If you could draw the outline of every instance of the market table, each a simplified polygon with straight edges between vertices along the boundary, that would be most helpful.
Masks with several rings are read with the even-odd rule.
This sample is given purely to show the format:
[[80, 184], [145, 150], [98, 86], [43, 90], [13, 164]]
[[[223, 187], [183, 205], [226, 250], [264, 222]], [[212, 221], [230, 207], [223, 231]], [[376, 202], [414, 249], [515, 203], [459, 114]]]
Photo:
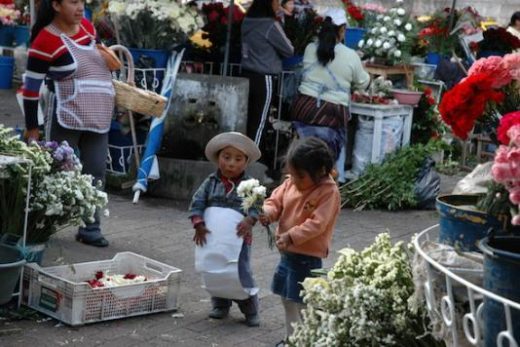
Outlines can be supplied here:
[[386, 79], [390, 75], [405, 75], [408, 89], [413, 89], [414, 77], [414, 66], [408, 65], [398, 65], [390, 66], [378, 64], [367, 63], [365, 66], [366, 71], [371, 75], [378, 75], [382, 76]]
[[360, 115], [373, 118], [374, 120], [374, 127], [372, 147], [371, 160], [372, 163], [379, 163], [384, 158], [380, 158], [380, 150], [382, 137], [383, 119], [399, 116], [404, 118], [403, 134], [401, 140], [401, 147], [408, 145], [410, 140], [413, 112], [413, 107], [408, 105], [388, 105], [374, 104], [354, 103], [351, 104], [350, 110], [353, 115]]

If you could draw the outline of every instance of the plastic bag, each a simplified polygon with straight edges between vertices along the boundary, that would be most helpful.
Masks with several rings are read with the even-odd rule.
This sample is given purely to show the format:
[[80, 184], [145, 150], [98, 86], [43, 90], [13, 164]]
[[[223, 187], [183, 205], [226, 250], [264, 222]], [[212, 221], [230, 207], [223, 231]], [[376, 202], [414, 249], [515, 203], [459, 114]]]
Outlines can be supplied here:
[[470, 173], [457, 183], [453, 191], [453, 194], [468, 194], [487, 193], [487, 184], [493, 180], [491, 173], [493, 162], [490, 161], [479, 165]]
[[435, 209], [435, 201], [440, 191], [440, 177], [434, 169], [435, 165], [435, 161], [429, 157], [424, 160], [424, 161], [422, 166], [416, 178], [414, 191], [417, 202], [417, 207], [425, 209]]
[[[352, 172], [357, 176], [361, 175], [369, 163], [371, 163], [373, 142], [374, 126], [373, 118], [364, 116], [359, 116], [355, 136], [353, 155], [353, 161]], [[386, 154], [394, 152], [400, 146], [403, 133], [404, 123], [402, 117], [399, 116], [383, 119], [381, 141], [381, 146], [379, 150], [379, 162], [382, 162]]]

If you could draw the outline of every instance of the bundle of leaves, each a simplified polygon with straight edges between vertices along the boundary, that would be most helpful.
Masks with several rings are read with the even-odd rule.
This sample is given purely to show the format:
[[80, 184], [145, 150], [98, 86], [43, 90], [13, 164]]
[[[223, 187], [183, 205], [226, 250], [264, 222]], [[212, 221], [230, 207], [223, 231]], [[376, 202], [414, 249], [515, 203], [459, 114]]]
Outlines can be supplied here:
[[396, 210], [416, 207], [418, 203], [415, 193], [415, 183], [418, 174], [427, 157], [442, 148], [442, 143], [439, 141], [430, 141], [427, 145], [418, 144], [402, 148], [386, 157], [383, 163], [379, 164], [372, 164], [368, 166], [362, 176], [340, 187], [340, 191], [342, 199], [342, 206], [352, 207], [357, 210], [370, 209], [379, 209]]

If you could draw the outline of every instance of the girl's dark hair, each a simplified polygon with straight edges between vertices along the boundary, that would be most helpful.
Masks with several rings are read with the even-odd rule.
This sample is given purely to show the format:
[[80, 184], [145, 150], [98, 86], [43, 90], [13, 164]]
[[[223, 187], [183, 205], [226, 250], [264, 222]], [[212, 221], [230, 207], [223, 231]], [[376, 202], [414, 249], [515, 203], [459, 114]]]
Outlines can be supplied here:
[[39, 4], [38, 10], [35, 22], [32, 28], [30, 40], [30, 43], [32, 43], [41, 30], [52, 22], [56, 14], [52, 6], [52, 2], [54, 1], [60, 4], [62, 0], [41, 0]]
[[306, 137], [294, 141], [290, 146], [286, 155], [286, 164], [290, 165], [294, 170], [307, 172], [313, 181], [317, 183], [325, 176], [331, 172], [334, 166], [334, 158], [332, 152], [324, 141], [316, 137]]
[[334, 50], [337, 43], [337, 40], [341, 26], [337, 26], [333, 24], [331, 17], [326, 17], [323, 23], [320, 31], [318, 37], [318, 46], [317, 53], [318, 61], [325, 67], [330, 61], [334, 60], [335, 56]]
[[273, 0], [253, 0], [253, 1], [250, 7], [247, 12], [246, 16], [248, 17], [255, 18], [262, 18], [266, 17], [271, 18], [275, 18], [276, 14], [274, 13], [273, 6], [272, 7]]
[[509, 26], [514, 26], [516, 21], [520, 21], [520, 11], [518, 11], [514, 13], [511, 18]]

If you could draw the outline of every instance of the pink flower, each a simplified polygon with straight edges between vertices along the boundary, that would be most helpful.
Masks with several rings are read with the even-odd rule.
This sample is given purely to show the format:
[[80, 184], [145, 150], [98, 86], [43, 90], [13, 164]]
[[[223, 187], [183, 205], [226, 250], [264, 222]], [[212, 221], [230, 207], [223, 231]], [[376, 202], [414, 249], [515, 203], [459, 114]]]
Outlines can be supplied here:
[[512, 222], [511, 220], [512, 225], [520, 225], [520, 215], [516, 215], [512, 217]]
[[513, 126], [508, 130], [507, 134], [509, 138], [511, 143], [519, 147], [520, 147], [520, 124]]
[[512, 53], [504, 56], [502, 62], [504, 66], [508, 71], [509, 69], [510, 76], [515, 80], [520, 81], [520, 53]]
[[364, 10], [371, 11], [382, 14], [386, 12], [386, 10], [383, 6], [376, 4], [372, 3], [368, 3], [368, 4], [363, 5], [360, 7]]
[[496, 56], [492, 56], [488, 58], [482, 58], [478, 60], [472, 65], [468, 71], [468, 76], [474, 75], [478, 73], [484, 73], [489, 75], [493, 77], [492, 88], [500, 88], [510, 83], [512, 79], [510, 72], [502, 62], [503, 58]]
[[520, 187], [515, 187], [509, 191], [509, 198], [512, 203], [518, 205], [520, 205]]

